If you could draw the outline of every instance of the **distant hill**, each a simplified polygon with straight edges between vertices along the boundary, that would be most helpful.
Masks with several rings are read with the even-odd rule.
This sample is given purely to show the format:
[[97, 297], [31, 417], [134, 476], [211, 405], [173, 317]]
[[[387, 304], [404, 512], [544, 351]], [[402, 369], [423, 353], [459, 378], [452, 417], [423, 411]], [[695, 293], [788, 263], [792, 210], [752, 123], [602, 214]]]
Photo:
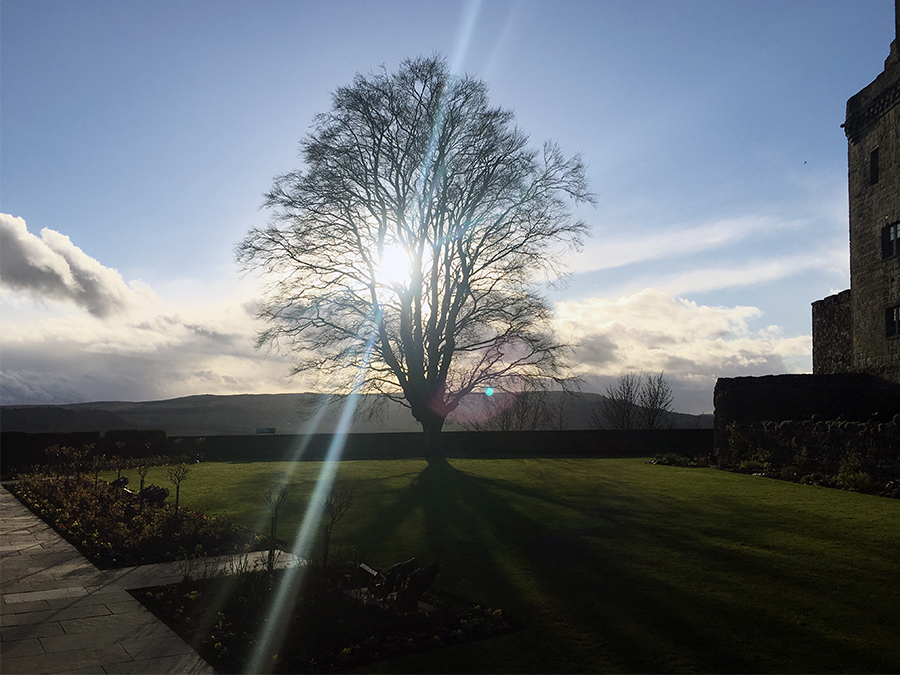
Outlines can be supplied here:
[[[255, 434], [258, 429], [275, 429], [277, 434], [294, 434], [314, 431], [328, 433], [336, 430], [347, 398], [342, 396], [324, 397], [318, 394], [301, 393], [297, 394], [233, 395], [199, 395], [159, 401], [139, 402], [97, 402], [50, 406], [0, 406], [0, 430], [36, 433], [49, 432], [96, 431], [105, 432], [114, 429], [161, 429], [171, 436], [239, 435]], [[350, 425], [350, 432], [419, 432], [421, 428], [405, 407], [373, 395], [366, 395]], [[591, 427], [591, 407], [604, 399], [601, 395], [588, 393], [575, 395], [552, 391], [548, 405], [562, 405], [565, 410], [565, 429], [585, 429]], [[672, 421], [677, 428], [711, 428], [712, 415], [700, 416], [675, 413]], [[491, 412], [481, 403], [487, 399], [480, 395], [473, 398], [467, 407], [482, 425]], [[445, 429], [451, 431], [464, 429], [460, 424], [448, 423]]]

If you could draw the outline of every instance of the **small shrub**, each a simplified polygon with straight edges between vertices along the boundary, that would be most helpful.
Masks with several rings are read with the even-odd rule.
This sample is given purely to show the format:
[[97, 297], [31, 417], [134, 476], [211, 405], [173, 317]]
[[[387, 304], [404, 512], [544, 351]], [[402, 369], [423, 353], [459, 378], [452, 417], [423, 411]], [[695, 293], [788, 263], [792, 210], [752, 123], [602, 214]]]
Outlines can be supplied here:
[[742, 458], [746, 458], [750, 452], [751, 445], [744, 428], [736, 422], [731, 422], [726, 426], [726, 430], [728, 439], [728, 449], [729, 457], [724, 459], [724, 464], [729, 465], [738, 463]]
[[781, 479], [787, 481], [796, 482], [801, 481], [802, 475], [798, 467], [794, 466], [786, 466], [781, 469], [780, 474]]
[[841, 463], [839, 472], [836, 478], [837, 486], [843, 489], [853, 490], [863, 492], [870, 492], [874, 487], [874, 482], [869, 474], [862, 470], [861, 464], [858, 456], [852, 452], [848, 452]]
[[869, 474], [860, 470], [859, 472], [849, 472], [839, 474], [836, 481], [839, 488], [867, 493], [872, 491], [875, 486], [874, 482]]
[[741, 460], [737, 466], [737, 471], [750, 474], [765, 473], [766, 467], [761, 462], [754, 460]]
[[684, 467], [708, 467], [708, 459], [705, 455], [696, 459], [671, 452], [664, 455], [658, 453], [654, 459], [648, 460], [647, 464]]
[[774, 454], [771, 450], [758, 447], [750, 459], [756, 462], [762, 467], [762, 472], [768, 474], [772, 472], [775, 462], [775, 458]]
[[809, 452], [806, 446], [801, 446], [795, 451], [793, 462], [794, 466], [801, 472], [805, 471], [811, 468], [812, 463], [810, 459]]

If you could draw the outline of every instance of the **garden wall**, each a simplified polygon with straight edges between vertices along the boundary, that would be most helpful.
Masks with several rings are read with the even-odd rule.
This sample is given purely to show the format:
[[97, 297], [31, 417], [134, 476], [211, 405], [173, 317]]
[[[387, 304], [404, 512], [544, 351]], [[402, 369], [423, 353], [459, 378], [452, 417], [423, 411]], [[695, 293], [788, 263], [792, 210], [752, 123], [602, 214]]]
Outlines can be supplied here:
[[[469, 458], [564, 457], [599, 457], [650, 456], [672, 452], [689, 456], [708, 455], [712, 449], [712, 430], [708, 429], [619, 431], [605, 430], [544, 431], [494, 431], [445, 433], [442, 437], [448, 457]], [[170, 439], [173, 444], [180, 444], [182, 449], [175, 451], [190, 454], [190, 448], [198, 447], [207, 461], [273, 461], [296, 460], [315, 461], [324, 459], [335, 437], [332, 433], [305, 436], [211, 436], [198, 444], [194, 438]], [[422, 435], [415, 433], [348, 434], [341, 455], [342, 459], [396, 459], [422, 456]]]
[[93, 444], [97, 447], [102, 439], [101, 432], [31, 433], [9, 431], [0, 433], [0, 470], [5, 478], [11, 470], [26, 466], [48, 462], [48, 457], [44, 450], [54, 445], [80, 448]]
[[849, 471], [864, 472], [880, 485], [900, 477], [900, 426], [892, 420], [887, 422], [834, 420], [787, 420], [783, 421], [756, 421], [741, 427], [731, 427], [728, 457], [720, 457], [720, 463], [726, 462], [732, 466], [748, 461], [761, 470], [779, 472], [788, 467], [799, 478], [805, 475], [820, 474], [818, 482], [827, 477], [837, 477]]
[[[324, 459], [335, 438], [335, 434], [293, 435], [255, 435], [191, 437], [166, 437], [162, 431], [143, 431], [137, 432], [109, 432], [102, 439], [99, 433], [43, 434], [4, 432], [0, 435], [0, 448], [4, 475], [25, 465], [46, 462], [45, 448], [55, 444], [79, 448], [90, 443], [96, 444], [93, 454], [118, 455], [125, 458], [164, 454], [215, 461], [315, 461]], [[567, 457], [601, 457], [648, 456], [671, 453], [696, 457], [710, 454], [713, 447], [713, 431], [708, 429], [622, 431], [604, 430], [509, 432], [448, 432], [442, 436], [448, 456], [463, 458]], [[340, 457], [347, 460], [396, 459], [421, 456], [422, 436], [416, 433], [347, 434]], [[120, 447], [113, 440], [123, 442]]]
[[900, 385], [871, 375], [854, 373], [821, 375], [788, 375], [718, 379], [715, 390], [714, 453], [720, 466], [733, 466], [749, 461], [777, 468], [796, 467], [807, 473], [837, 474], [848, 462], [861, 465], [868, 474], [883, 480], [900, 477]]
[[813, 419], [865, 421], [873, 418], [879, 421], [887, 421], [900, 412], [900, 385], [874, 376], [860, 373], [819, 375], [775, 375], [759, 377], [721, 378], [716, 383], [714, 395], [715, 417], [714, 425], [715, 449], [717, 455], [727, 448], [726, 427], [733, 422], [743, 426], [755, 421], [777, 421]]

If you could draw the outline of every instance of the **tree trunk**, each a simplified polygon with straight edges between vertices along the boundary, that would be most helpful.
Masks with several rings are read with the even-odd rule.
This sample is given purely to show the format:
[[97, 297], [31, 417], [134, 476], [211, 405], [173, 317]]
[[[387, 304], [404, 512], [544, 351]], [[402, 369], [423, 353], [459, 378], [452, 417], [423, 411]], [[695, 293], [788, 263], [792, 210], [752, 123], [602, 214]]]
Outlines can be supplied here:
[[330, 539], [331, 535], [332, 525], [326, 526], [324, 531], [323, 552], [323, 560], [322, 564], [323, 570], [327, 569], [329, 558]]
[[442, 429], [445, 419], [437, 415], [429, 415], [427, 419], [420, 420], [423, 430], [423, 455], [429, 465], [441, 465], [446, 464], [446, 457], [442, 435]]
[[276, 523], [277, 515], [273, 515], [271, 519], [271, 526], [269, 542], [269, 548], [267, 566], [267, 571], [272, 574], [274, 567], [275, 544], [276, 536]]

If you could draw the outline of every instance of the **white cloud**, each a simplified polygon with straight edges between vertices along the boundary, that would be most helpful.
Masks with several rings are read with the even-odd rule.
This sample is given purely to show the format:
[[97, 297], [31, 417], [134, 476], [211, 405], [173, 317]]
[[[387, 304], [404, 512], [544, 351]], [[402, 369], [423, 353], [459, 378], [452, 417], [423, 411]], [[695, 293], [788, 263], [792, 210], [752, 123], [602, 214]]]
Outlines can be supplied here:
[[669, 227], [647, 231], [637, 231], [630, 227], [617, 227], [618, 234], [610, 236], [608, 231], [597, 232], [594, 238], [586, 243], [584, 251], [571, 257], [569, 269], [573, 273], [596, 271], [621, 267], [632, 264], [671, 257], [678, 257], [719, 248], [736, 243], [754, 235], [770, 231], [779, 225], [773, 218], [749, 217], [719, 220], [714, 222], [684, 227]]
[[236, 284], [188, 282], [172, 285], [177, 291], [164, 302], [144, 283], [125, 284], [118, 272], [89, 257], [62, 234], [45, 228], [39, 237], [30, 234], [23, 219], [2, 214], [2, 311], [0, 400], [4, 404], [39, 403], [63, 403], [97, 400], [148, 400], [204, 393], [251, 393], [299, 390], [286, 377], [289, 372], [288, 359], [254, 350], [253, 336], [259, 328], [250, 309], [255, 289]]
[[0, 213], [0, 286], [13, 291], [30, 293], [42, 299], [74, 303], [95, 317], [106, 318], [156, 299], [147, 286], [137, 281], [127, 285], [116, 270], [106, 267], [86, 254], [66, 236], [44, 227], [39, 238], [29, 232], [24, 219]]
[[811, 270], [820, 270], [835, 274], [844, 274], [848, 267], [847, 252], [834, 245], [820, 247], [808, 253], [751, 260], [741, 264], [726, 266], [710, 266], [678, 274], [658, 276], [655, 280], [655, 287], [671, 295], [681, 295], [737, 287], [743, 287], [775, 281]]
[[580, 344], [575, 353], [576, 371], [587, 381], [589, 389], [602, 392], [607, 381], [629, 371], [665, 372], [676, 392], [676, 407], [680, 410], [695, 412], [711, 410], [711, 394], [716, 378], [789, 372], [797, 371], [796, 361], [804, 363], [810, 354], [811, 336], [784, 336], [777, 326], [753, 328], [751, 324], [762, 316], [756, 307], [710, 307], [669, 295], [656, 289], [649, 288], [630, 296], [617, 299], [596, 298], [558, 303], [556, 310], [557, 326], [562, 340]]
[[8, 320], [5, 312], [2, 340], [3, 381], [0, 390], [3, 403], [61, 403], [96, 400], [149, 400], [197, 394], [266, 393], [304, 390], [302, 383], [288, 380], [289, 359], [253, 349], [253, 335], [260, 327], [246, 308], [249, 300], [237, 292], [212, 302], [208, 297], [198, 304], [176, 303], [163, 312], [150, 307], [105, 320], [81, 312], [38, 319]]

